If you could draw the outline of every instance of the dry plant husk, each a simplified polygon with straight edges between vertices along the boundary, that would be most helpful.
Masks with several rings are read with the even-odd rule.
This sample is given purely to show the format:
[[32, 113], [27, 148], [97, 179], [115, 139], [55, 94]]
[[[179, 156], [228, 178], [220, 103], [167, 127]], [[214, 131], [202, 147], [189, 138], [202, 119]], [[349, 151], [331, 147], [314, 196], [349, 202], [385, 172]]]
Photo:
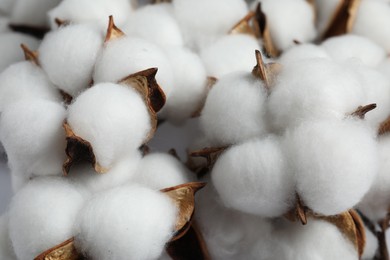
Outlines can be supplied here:
[[[228, 146], [224, 146], [222, 147], [210, 147], [202, 148], [202, 149], [189, 152], [188, 157], [187, 167], [191, 170], [197, 174], [198, 178], [202, 177], [211, 171], [214, 165], [218, 158], [225, 150], [229, 148]], [[205, 159], [204, 163], [198, 166], [195, 166], [191, 159], [193, 157], [200, 157]]]

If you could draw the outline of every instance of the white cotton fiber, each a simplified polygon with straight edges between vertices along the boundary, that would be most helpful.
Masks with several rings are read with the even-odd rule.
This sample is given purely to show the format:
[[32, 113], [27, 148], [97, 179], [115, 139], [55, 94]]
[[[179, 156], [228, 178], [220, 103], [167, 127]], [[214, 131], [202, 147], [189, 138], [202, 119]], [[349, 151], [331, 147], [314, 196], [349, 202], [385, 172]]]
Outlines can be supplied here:
[[232, 27], [247, 14], [248, 10], [246, 3], [242, 0], [174, 0], [173, 5], [176, 17], [182, 29], [183, 35], [185, 39], [186, 45], [192, 48], [198, 49], [209, 44], [214, 40], [222, 35], [227, 34]]
[[11, 24], [22, 25], [26, 25], [34, 27], [41, 27], [45, 28], [49, 26], [48, 25], [47, 12], [59, 4], [61, 0], [15, 0], [12, 10], [10, 14], [10, 20]]
[[284, 50], [294, 45], [294, 40], [296, 40], [303, 43], [311, 41], [316, 37], [316, 31], [314, 21], [314, 12], [312, 7], [306, 0], [262, 0], [261, 3], [262, 10], [265, 14], [267, 23], [269, 27], [271, 38], [277, 49]]
[[100, 83], [83, 92], [68, 109], [68, 123], [76, 135], [91, 143], [97, 161], [101, 166], [108, 169], [112, 167], [114, 162], [126, 156], [135, 152], [142, 144], [151, 130], [151, 122], [149, 113], [142, 97], [136, 90], [129, 86], [124, 86], [111, 83]]
[[235, 35], [227, 35], [220, 38], [217, 41], [201, 50], [200, 56], [205, 66], [207, 74], [214, 77], [219, 78], [229, 73], [240, 71], [251, 71], [256, 62], [254, 52], [261, 48], [258, 41], [253, 36], [247, 35], [233, 34]]
[[316, 58], [331, 59], [329, 55], [326, 51], [322, 46], [315, 45], [310, 43], [305, 43], [307, 44], [301, 44], [295, 45], [284, 52], [282, 54], [278, 60], [279, 63], [284, 64], [292, 62], [295, 62], [303, 60]]
[[298, 127], [286, 133], [285, 138], [285, 147], [289, 160], [289, 169], [296, 179], [296, 190], [305, 205], [315, 212], [327, 215], [338, 214], [353, 207], [360, 201], [370, 188], [377, 175], [378, 167], [378, 159], [377, 144], [375, 140], [375, 132], [366, 126], [364, 122], [358, 119], [349, 119], [344, 121], [334, 120], [308, 121], [303, 123]]
[[116, 24], [120, 26], [124, 23], [128, 16], [131, 15], [133, 8], [129, 0], [63, 0], [60, 4], [48, 12], [51, 28], [57, 28], [55, 22], [55, 18], [74, 23], [93, 23], [99, 25], [100, 28], [105, 29], [107, 28], [108, 20], [109, 15], [113, 15]]
[[31, 62], [27, 61], [19, 62], [10, 66], [0, 74], [0, 112], [4, 110], [8, 105], [23, 99], [41, 99], [54, 101], [60, 103], [62, 100], [60, 94], [53, 84], [49, 81], [48, 77], [42, 69]]
[[239, 145], [233, 147], [223, 153], [218, 159], [212, 170], [212, 181], [225, 206], [244, 212], [258, 215], [264, 217], [277, 217], [282, 215], [292, 208], [295, 201], [295, 188], [293, 176], [287, 169], [286, 160], [281, 148], [279, 140], [274, 136], [270, 136], [264, 139], [253, 139]]
[[382, 61], [377, 67], [376, 69], [380, 72], [390, 81], [390, 57], [388, 57]]
[[99, 56], [96, 64], [93, 78], [96, 83], [103, 82], [116, 82], [130, 75], [149, 68], [159, 68], [156, 77], [158, 83], [168, 97], [173, 87], [174, 81], [171, 66], [168, 59], [161, 49], [156, 45], [140, 38], [125, 36], [119, 39], [116, 39], [106, 43], [105, 47]]
[[39, 48], [40, 60], [42, 67], [47, 73], [51, 81], [64, 91], [72, 96], [76, 96], [82, 91], [88, 87], [92, 79], [92, 74], [95, 62], [99, 52], [103, 46], [103, 35], [94, 25], [69, 25], [48, 33], [43, 40]]
[[90, 200], [86, 204], [79, 214], [75, 228], [76, 232], [76, 247], [87, 256], [97, 260], [130, 259], [155, 259], [159, 257], [164, 249], [165, 243], [168, 242], [172, 235], [177, 213], [176, 208], [169, 197], [157, 191], [154, 191], [138, 185], [131, 185], [113, 189], [97, 194]]
[[314, 1], [316, 13], [316, 22], [318, 30], [320, 34], [323, 34], [329, 25], [333, 17], [335, 12], [341, 1], [339, 0], [316, 0]]
[[24, 34], [18, 33], [11, 32], [7, 33], [0, 34], [0, 43], [1, 41], [0, 50], [1, 55], [0, 64], [0, 72], [6, 68], [13, 63], [24, 60], [24, 55], [20, 45], [23, 44], [27, 45], [30, 49], [35, 50], [39, 44], [38, 40], [30, 36]]
[[201, 108], [207, 95], [207, 78], [204, 66], [199, 56], [186, 48], [178, 47], [168, 47], [164, 49], [171, 64], [175, 83], [168, 100], [161, 112], [160, 115], [175, 124], [182, 124]]
[[143, 38], [160, 46], [168, 45], [181, 46], [183, 45], [183, 39], [178, 23], [172, 15], [165, 9], [170, 7], [170, 3], [167, 7], [165, 6], [169, 4], [160, 4], [156, 5], [147, 5], [137, 10], [129, 16], [122, 28], [124, 32], [128, 35], [133, 36], [137, 36]]
[[380, 0], [362, 0], [359, 6], [358, 10], [354, 24], [352, 28], [352, 33], [360, 35], [369, 38], [376, 43], [384, 48], [387, 53], [390, 51], [390, 25], [390, 6], [388, 2]]
[[264, 118], [265, 110], [264, 105], [267, 95], [263, 82], [253, 77], [251, 73], [242, 72], [238, 72], [226, 76], [218, 80], [209, 93], [200, 117], [200, 126], [203, 132], [210, 143], [214, 145], [227, 145], [234, 144], [266, 133], [266, 127]]
[[195, 174], [191, 172], [187, 169], [183, 163], [173, 156], [165, 153], [151, 153], [142, 158], [138, 167], [137, 172], [132, 181], [143, 185], [155, 190], [160, 190], [166, 188], [175, 186], [193, 181], [195, 178]]
[[9, 216], [9, 228], [10, 236], [16, 255], [19, 260], [30, 260], [37, 256], [41, 253], [71, 238], [74, 234], [72, 228], [77, 214], [81, 208], [84, 202], [83, 195], [65, 179], [61, 177], [43, 177], [32, 181], [15, 195], [11, 202]]
[[65, 135], [62, 124], [66, 116], [65, 108], [60, 104], [50, 101], [37, 99], [33, 100], [24, 99], [9, 106], [2, 111], [0, 122], [0, 139], [6, 151], [10, 168], [14, 171], [26, 177], [30, 177], [42, 175], [56, 175], [60, 174], [62, 165], [65, 159]]
[[0, 258], [6, 260], [16, 260], [16, 257], [13, 251], [13, 249], [11, 241], [9, 235], [9, 230], [8, 226], [9, 222], [9, 218], [8, 213], [4, 213], [4, 214], [0, 216]]
[[365, 226], [364, 225], [365, 231], [365, 244], [362, 257], [360, 257], [364, 260], [371, 260], [375, 258], [376, 253], [378, 249], [378, 240], [376, 236], [371, 232], [372, 231]]
[[277, 83], [273, 89], [269, 98], [268, 102], [269, 122], [274, 130], [280, 132], [288, 127], [298, 125], [302, 120], [313, 119], [325, 119], [334, 118], [343, 119], [348, 114], [352, 113], [360, 106], [365, 105], [364, 91], [358, 76], [355, 71], [351, 69], [345, 64], [341, 64], [325, 59], [316, 58], [292, 62], [284, 65], [281, 72], [278, 76]]
[[0, 33], [10, 32], [8, 31], [10, 31], [9, 24], [9, 18], [6, 16], [1, 15], [1, 12], [0, 14]]
[[386, 53], [384, 49], [369, 39], [361, 36], [347, 34], [349, 35], [344, 35], [330, 38], [323, 42], [321, 45], [329, 54], [335, 61], [343, 62], [349, 59], [357, 59], [361, 61], [364, 65], [371, 67], [375, 67], [386, 58]]
[[13, 6], [15, 2], [14, 0], [2, 0], [0, 3], [0, 13], [2, 13], [8, 15], [9, 15], [12, 10]]

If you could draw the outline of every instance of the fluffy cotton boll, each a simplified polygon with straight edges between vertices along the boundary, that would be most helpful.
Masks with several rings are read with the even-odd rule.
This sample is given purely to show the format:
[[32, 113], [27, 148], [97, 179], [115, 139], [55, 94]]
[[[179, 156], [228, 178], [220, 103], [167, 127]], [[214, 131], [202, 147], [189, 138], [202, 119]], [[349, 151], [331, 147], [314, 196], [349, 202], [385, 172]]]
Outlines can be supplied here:
[[183, 46], [183, 38], [178, 24], [174, 17], [158, 5], [148, 5], [139, 9], [133, 13], [131, 15], [127, 20], [122, 29], [127, 35], [136, 36], [147, 40], [161, 46], [166, 45]]
[[0, 72], [13, 63], [24, 60], [23, 52], [20, 47], [22, 43], [26, 45], [31, 49], [36, 49], [39, 44], [38, 40], [30, 36], [24, 34], [18, 33], [11, 32], [7, 33], [0, 34], [0, 41], [1, 43], [0, 48], [0, 52], [2, 56], [0, 60]]
[[160, 113], [162, 117], [166, 118], [171, 122], [178, 125], [182, 124], [198, 110], [199, 110], [207, 95], [207, 78], [204, 66], [199, 56], [188, 49], [179, 47], [172, 47], [168, 48], [165, 48], [165, 52], [171, 63], [175, 83], [167, 102]]
[[53, 83], [57, 85], [60, 89], [73, 96], [77, 96], [82, 91], [88, 87], [92, 79], [92, 73], [97, 56], [103, 46], [103, 37], [101, 32], [93, 25], [69, 25], [47, 34], [43, 40], [39, 48], [41, 66], [46, 72]]
[[326, 30], [330, 23], [336, 10], [340, 3], [340, 0], [315, 0], [315, 2], [317, 26], [319, 32], [322, 33]]
[[138, 185], [130, 185], [109, 190], [98, 194], [89, 200], [78, 216], [75, 227], [76, 233], [76, 247], [82, 252], [94, 259], [98, 260], [102, 259], [106, 260], [115, 259], [155, 259], [162, 254], [165, 244], [173, 234], [173, 230], [176, 218], [177, 211], [175, 206], [167, 196], [157, 191], [154, 191]]
[[329, 54], [335, 61], [343, 62], [349, 59], [358, 59], [367, 66], [372, 67], [376, 67], [382, 61], [386, 58], [386, 53], [384, 49], [369, 39], [361, 36], [355, 35], [341, 35], [343, 36], [333, 37], [328, 39], [321, 44], [321, 45]]
[[61, 243], [73, 236], [72, 229], [76, 216], [84, 202], [83, 195], [65, 179], [61, 177], [46, 177], [33, 180], [15, 195], [10, 205], [9, 220], [9, 230], [10, 236], [17, 258], [21, 260], [28, 260], [32, 259], [44, 251]]
[[175, 0], [173, 3], [175, 14], [183, 33], [187, 46], [197, 49], [209, 44], [217, 38], [225, 34], [241, 19], [249, 12], [245, 1], [241, 0]]
[[200, 55], [206, 69], [208, 75], [219, 78], [229, 73], [239, 71], [248, 71], [252, 69], [255, 64], [255, 60], [254, 56], [255, 50], [262, 49], [255, 37], [248, 35], [243, 35], [237, 34], [235, 35], [228, 35], [220, 37], [217, 41], [201, 50]]
[[76, 135], [91, 143], [97, 162], [103, 167], [109, 169], [114, 162], [136, 151], [146, 138], [151, 129], [151, 123], [149, 113], [143, 99], [137, 91], [131, 87], [110, 83], [100, 83], [83, 92], [68, 109], [68, 123]]
[[41, 99], [54, 101], [60, 103], [62, 99], [60, 94], [53, 84], [49, 80], [47, 76], [41, 68], [28, 61], [24, 61], [11, 65], [0, 74], [0, 113], [9, 105], [23, 99]]
[[339, 64], [326, 59], [317, 58], [288, 63], [284, 65], [278, 77], [278, 80], [269, 97], [267, 105], [269, 116], [269, 123], [274, 131], [281, 132], [288, 127], [299, 125], [300, 121], [311, 119], [328, 119], [332, 118], [343, 119], [346, 115], [355, 111], [360, 106], [365, 104], [364, 90], [358, 76], [355, 71], [344, 64]]
[[222, 154], [218, 159], [212, 170], [212, 181], [225, 206], [244, 212], [258, 215], [264, 217], [275, 217], [280, 216], [288, 211], [293, 205], [295, 198], [295, 188], [293, 175], [288, 172], [285, 157], [282, 152], [279, 140], [273, 136], [262, 139], [250, 140], [239, 145], [234, 146]]
[[378, 169], [378, 157], [377, 144], [375, 140], [375, 133], [363, 121], [349, 119], [344, 121], [334, 120], [308, 121], [303, 123], [298, 127], [287, 132], [285, 136], [285, 149], [289, 159], [289, 169], [296, 179], [296, 190], [305, 205], [314, 211], [326, 215], [334, 215], [349, 209], [356, 205], [368, 191], [376, 177]]
[[66, 116], [66, 111], [64, 107], [56, 102], [43, 100], [27, 100], [25, 99], [8, 106], [2, 113], [0, 120], [0, 139], [6, 151], [10, 168], [22, 173], [28, 177], [43, 175], [58, 175], [65, 159], [65, 135], [62, 124]]
[[155, 190], [160, 190], [166, 188], [175, 186], [193, 181], [194, 181], [195, 174], [191, 172], [176, 158], [171, 155], [163, 153], [152, 153], [145, 156], [141, 161], [138, 167], [136, 175], [132, 181], [143, 185]]
[[172, 69], [168, 59], [161, 49], [156, 45], [140, 38], [126, 36], [109, 42], [108, 42], [98, 58], [95, 67], [94, 76], [93, 78], [95, 82], [116, 82], [126, 77], [131, 74], [154, 67], [159, 68], [155, 78], [168, 98], [174, 83]]
[[313, 44], [308, 43], [306, 44], [299, 44], [294, 46], [283, 52], [278, 61], [279, 63], [284, 64], [292, 62], [302, 61], [303, 60], [316, 58], [331, 59], [329, 55], [326, 51], [322, 46], [315, 45]]
[[376, 69], [380, 72], [390, 81], [390, 58], [388, 57], [379, 64]]
[[59, 4], [61, 0], [15, 0], [12, 10], [10, 14], [10, 20], [11, 24], [22, 25], [26, 25], [36, 27], [47, 27], [48, 23], [47, 18], [47, 12]]
[[[390, 25], [390, 5], [386, 1], [378, 0], [362, 0], [359, 7], [357, 12], [356, 19], [352, 28], [352, 33], [364, 36], [371, 39], [373, 41], [384, 48], [387, 53], [390, 51], [390, 27], [385, 25]], [[375, 14], [375, 19], [373, 19], [373, 14]]]
[[218, 80], [209, 93], [200, 117], [200, 126], [203, 132], [210, 143], [214, 145], [228, 145], [238, 143], [256, 136], [263, 135], [266, 131], [266, 127], [264, 117], [265, 109], [264, 105], [267, 95], [264, 85], [261, 81], [253, 77], [250, 73], [242, 72], [238, 72], [226, 76]]
[[64, 0], [59, 4], [48, 12], [51, 28], [57, 28], [55, 21], [56, 18], [74, 23], [91, 23], [98, 24], [100, 28], [105, 29], [107, 28], [108, 17], [112, 14], [115, 19], [115, 23], [120, 26], [124, 23], [131, 12], [132, 12], [133, 8], [129, 0]]
[[14, 0], [4, 0], [0, 2], [0, 12], [2, 12], [4, 14], [9, 15], [11, 13], [13, 6], [15, 2]]
[[376, 236], [365, 226], [364, 225], [365, 231], [365, 244], [362, 257], [360, 257], [364, 260], [369, 260], [374, 259], [376, 253], [378, 249], [378, 240]]
[[[312, 6], [307, 1], [301, 0], [280, 0], [276, 1], [272, 0], [262, 0], [262, 9], [266, 16], [271, 37], [276, 48], [280, 50], [284, 50], [294, 45], [294, 40], [301, 42], [308, 42], [313, 40], [317, 34], [314, 22], [314, 12]], [[283, 19], [279, 18], [283, 17]]]
[[133, 179], [136, 172], [139, 164], [141, 160], [141, 155], [137, 150], [130, 155], [117, 161], [112, 167], [109, 171], [103, 174], [97, 174], [91, 166], [90, 164], [84, 164], [75, 166], [72, 171], [69, 175], [70, 179], [74, 182], [74, 185], [78, 186], [83, 189], [92, 194], [123, 185]]
[[9, 219], [8, 213], [6, 213], [1, 216], [0, 217], [0, 258], [6, 260], [16, 260], [16, 257], [13, 251], [13, 249], [11, 241], [9, 235], [9, 231], [8, 227]]

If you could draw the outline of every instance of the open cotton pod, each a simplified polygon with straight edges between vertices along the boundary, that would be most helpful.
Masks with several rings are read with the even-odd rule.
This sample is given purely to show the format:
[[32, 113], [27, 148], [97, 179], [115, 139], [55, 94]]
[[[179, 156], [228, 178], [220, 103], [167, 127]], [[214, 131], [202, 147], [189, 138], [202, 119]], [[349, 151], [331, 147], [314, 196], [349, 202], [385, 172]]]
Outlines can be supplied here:
[[369, 128], [361, 119], [346, 119], [342, 121], [336, 120], [325, 120], [305, 121], [298, 127], [287, 131], [284, 140], [285, 150], [289, 160], [289, 169], [295, 177], [296, 190], [305, 205], [317, 213], [328, 215], [334, 215], [349, 209], [358, 204], [370, 188], [376, 177], [378, 169], [378, 154], [374, 131]]
[[65, 179], [60, 177], [42, 177], [33, 180], [15, 195], [11, 203], [9, 211], [9, 228], [10, 236], [17, 258], [21, 260], [29, 260], [33, 259], [43, 251], [56, 245], [73, 236], [72, 229], [76, 216], [84, 202], [83, 195]]
[[16, 260], [16, 258], [11, 241], [9, 235], [9, 226], [8, 228], [9, 221], [9, 217], [8, 213], [4, 213], [4, 214], [0, 216], [0, 258], [3, 259], [12, 260]]
[[66, 93], [74, 97], [87, 88], [91, 82], [94, 65], [99, 52], [103, 46], [103, 36], [97, 27], [94, 25], [80, 24], [82, 25], [69, 25], [58, 29], [47, 34], [43, 40], [39, 48], [39, 59], [42, 67], [45, 71], [52, 82], [60, 89]]

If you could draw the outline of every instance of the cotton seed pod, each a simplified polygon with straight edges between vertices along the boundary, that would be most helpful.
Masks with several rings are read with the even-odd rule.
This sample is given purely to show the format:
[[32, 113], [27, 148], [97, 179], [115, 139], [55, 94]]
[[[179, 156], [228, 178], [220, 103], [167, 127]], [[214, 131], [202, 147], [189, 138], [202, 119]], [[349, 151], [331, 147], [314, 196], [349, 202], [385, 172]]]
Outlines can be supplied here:
[[289, 169], [295, 176], [296, 190], [305, 205], [315, 212], [327, 215], [337, 214], [355, 206], [369, 190], [376, 176], [378, 169], [378, 162], [377, 145], [375, 139], [375, 133], [360, 120], [356, 119], [350, 119], [342, 121], [334, 120], [308, 121], [304, 122], [297, 128], [287, 131], [285, 138], [285, 148], [289, 161]]
[[282, 64], [291, 63], [308, 59], [319, 58], [328, 59], [330, 60], [331, 58], [325, 49], [321, 46], [316, 45], [309, 43], [305, 44], [299, 44], [294, 46], [283, 52], [281, 56], [279, 57], [278, 62]]
[[264, 116], [265, 111], [264, 104], [267, 94], [265, 87], [262, 81], [258, 80], [249, 73], [243, 72], [237, 72], [220, 78], [210, 91], [200, 117], [200, 125], [203, 132], [210, 143], [214, 146], [221, 146], [233, 144], [264, 134], [266, 131], [266, 126]]
[[10, 205], [9, 220], [9, 228], [10, 236], [17, 258], [23, 260], [30, 260], [34, 258], [43, 251], [60, 243], [68, 238], [73, 236], [72, 230], [74, 219], [84, 203], [83, 195], [65, 179], [60, 177], [43, 177], [32, 181], [15, 195]]
[[292, 206], [294, 201], [295, 187], [292, 173], [288, 173], [286, 161], [279, 141], [275, 136], [271, 136], [264, 139], [249, 140], [239, 145], [234, 146], [224, 152], [218, 159], [214, 166], [211, 174], [213, 183], [221, 199], [225, 206], [231, 208], [248, 213], [258, 215], [264, 217], [275, 217], [280, 216], [287, 212]]
[[8, 213], [4, 213], [4, 214], [0, 216], [0, 255], [1, 259], [14, 260], [16, 260], [16, 258], [11, 241], [9, 235], [9, 227], [8, 229], [9, 218]]

